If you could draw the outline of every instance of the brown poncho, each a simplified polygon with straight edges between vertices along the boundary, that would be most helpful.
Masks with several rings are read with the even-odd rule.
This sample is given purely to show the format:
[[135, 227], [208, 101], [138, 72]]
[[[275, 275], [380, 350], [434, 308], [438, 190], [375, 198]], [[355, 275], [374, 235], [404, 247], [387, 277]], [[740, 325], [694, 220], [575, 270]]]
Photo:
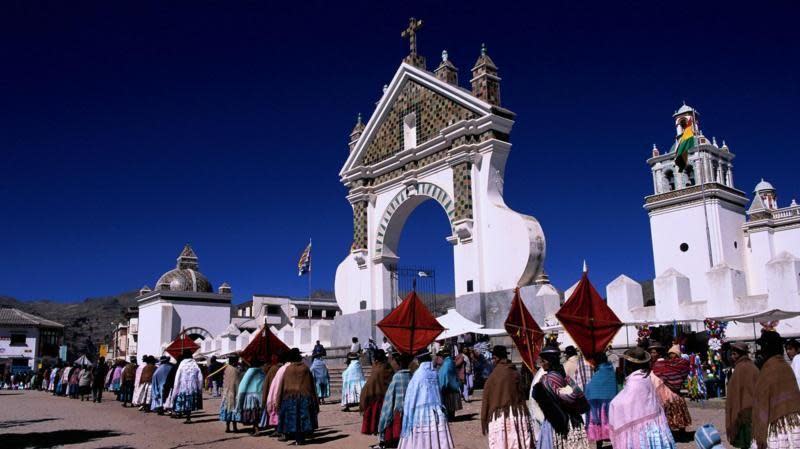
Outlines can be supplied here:
[[284, 373], [280, 397], [276, 403], [280, 403], [284, 398], [302, 397], [313, 397], [315, 400], [312, 402], [316, 403], [316, 392], [313, 376], [309, 368], [302, 361], [290, 363]]
[[384, 362], [375, 362], [372, 366], [372, 371], [360, 394], [360, 412], [365, 411], [370, 403], [377, 399], [383, 400], [384, 397], [392, 378], [394, 371], [388, 363]]
[[481, 423], [483, 434], [488, 433], [488, 423], [500, 413], [507, 415], [520, 413], [529, 414], [525, 399], [526, 395], [522, 391], [520, 375], [511, 362], [507, 360], [502, 360], [495, 367], [486, 382], [484, 388], [481, 415]]
[[134, 381], [135, 379], [136, 371], [139, 365], [132, 363], [128, 363], [130, 364], [125, 365], [121, 374], [122, 381]]
[[275, 363], [277, 364], [265, 365], [264, 368], [266, 375], [262, 390], [262, 404], [266, 404], [267, 402], [270, 386], [276, 375], [278, 370], [282, 365], [281, 363]]
[[145, 383], [152, 383], [152, 379], [156, 369], [156, 366], [152, 364], [146, 364], [142, 370], [140, 378], [140, 384]]
[[726, 430], [729, 441], [733, 441], [736, 437], [740, 425], [747, 424], [751, 422], [754, 388], [757, 382], [759, 374], [759, 370], [749, 357], [743, 357], [736, 362], [733, 373], [727, 387], [726, 412]]
[[753, 426], [753, 437], [759, 448], [767, 448], [767, 442], [769, 425], [786, 416], [800, 412], [800, 393], [795, 376], [791, 368], [781, 355], [776, 355], [769, 358], [764, 364], [760, 372], [753, 391], [754, 396], [752, 416]]
[[240, 368], [226, 364], [223, 374], [223, 383], [222, 396], [223, 400], [231, 409], [236, 403], [239, 384], [243, 376], [243, 372]]

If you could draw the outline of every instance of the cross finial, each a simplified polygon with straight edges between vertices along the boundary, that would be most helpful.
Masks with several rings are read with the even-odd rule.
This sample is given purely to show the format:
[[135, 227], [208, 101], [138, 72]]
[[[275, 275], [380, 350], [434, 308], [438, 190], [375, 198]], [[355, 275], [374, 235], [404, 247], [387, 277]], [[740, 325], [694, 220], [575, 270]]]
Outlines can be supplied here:
[[361, 124], [362, 122], [362, 116], [360, 112], [359, 112], [357, 116], [357, 124]]
[[442, 62], [447, 62], [448, 60], [448, 54], [447, 50], [443, 50], [442, 53]]
[[481, 54], [482, 56], [486, 56], [487, 51], [485, 43], [482, 43], [481, 48]]
[[417, 49], [416, 34], [418, 30], [422, 27], [424, 21], [410, 17], [408, 28], [401, 33], [401, 37], [405, 38], [409, 38], [410, 50], [410, 54], [414, 57], [417, 53]]

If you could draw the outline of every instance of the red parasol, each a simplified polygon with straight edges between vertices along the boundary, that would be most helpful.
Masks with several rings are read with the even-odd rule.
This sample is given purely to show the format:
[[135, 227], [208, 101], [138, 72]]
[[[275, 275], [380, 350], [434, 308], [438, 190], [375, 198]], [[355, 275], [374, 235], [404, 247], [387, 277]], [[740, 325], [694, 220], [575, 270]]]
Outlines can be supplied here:
[[584, 271], [582, 278], [571, 296], [556, 314], [558, 319], [587, 359], [592, 360], [594, 355], [605, 351], [607, 347], [623, 324], [612, 310], [601, 297], [588, 279], [588, 273]]
[[252, 366], [253, 360], [260, 360], [268, 363], [273, 355], [280, 355], [290, 350], [286, 345], [265, 326], [261, 326], [255, 336], [241, 353], [241, 359]]
[[179, 360], [185, 350], [189, 350], [193, 353], [201, 347], [185, 334], [185, 331], [181, 331], [181, 332], [176, 338], [165, 350], [167, 353], [177, 360]]
[[402, 353], [415, 354], [432, 342], [444, 331], [444, 327], [437, 321], [417, 295], [415, 291], [411, 291], [399, 306], [380, 321], [377, 325], [397, 350]]
[[532, 373], [536, 372], [535, 361], [543, 345], [544, 333], [538, 324], [529, 312], [521, 298], [519, 289], [517, 287], [509, 313], [504, 325], [506, 331], [509, 335], [518, 349], [523, 361], [527, 367]]

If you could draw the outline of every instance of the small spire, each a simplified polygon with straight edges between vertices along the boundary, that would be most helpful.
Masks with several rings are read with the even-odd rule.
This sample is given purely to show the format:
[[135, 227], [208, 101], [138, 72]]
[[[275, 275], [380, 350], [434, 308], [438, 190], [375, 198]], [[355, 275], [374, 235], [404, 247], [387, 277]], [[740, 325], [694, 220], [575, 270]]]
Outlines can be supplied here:
[[486, 56], [487, 52], [486, 44], [484, 43], [482, 43], [481, 46], [481, 56]]
[[448, 60], [448, 52], [445, 48], [445, 50], [443, 50], [441, 55], [442, 59], [442, 62], [447, 62]]
[[652, 149], [652, 156], [654, 157], [659, 156], [660, 152], [655, 143], [654, 142]]
[[717, 142], [715, 136], [712, 137], [712, 142], [713, 146], [718, 147]]
[[583, 273], [587, 273], [588, 272], [588, 268], [585, 258], [583, 261]]
[[360, 112], [357, 115], [357, 125], [361, 125], [362, 123], [362, 116]]
[[792, 199], [790, 206], [791, 207], [796, 207], [798, 204], [796, 200], [797, 199]]

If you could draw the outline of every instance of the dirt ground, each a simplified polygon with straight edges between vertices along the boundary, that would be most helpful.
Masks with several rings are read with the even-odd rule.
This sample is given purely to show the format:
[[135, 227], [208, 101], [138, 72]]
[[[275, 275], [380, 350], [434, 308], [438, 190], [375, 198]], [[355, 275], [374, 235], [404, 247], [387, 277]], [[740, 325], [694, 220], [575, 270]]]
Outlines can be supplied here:
[[[280, 448], [290, 445], [266, 435], [252, 436], [246, 433], [224, 433], [224, 424], [218, 421], [219, 398], [205, 397], [204, 412], [199, 412], [191, 424], [154, 414], [145, 414], [131, 408], [124, 408], [115, 400], [106, 400], [101, 405], [58, 397], [35, 391], [1, 391], [0, 396], [0, 449], [61, 447], [74, 448], [237, 448]], [[320, 428], [307, 445], [329, 448], [352, 449], [365, 449], [377, 442], [377, 437], [359, 434], [361, 419], [357, 412], [342, 412], [337, 404], [323, 405], [319, 418]], [[466, 405], [450, 426], [457, 448], [472, 449], [487, 448], [486, 438], [481, 434], [479, 417], [481, 401], [477, 400]], [[693, 404], [691, 410], [695, 425], [711, 422], [724, 434], [724, 411], [707, 402], [703, 408]], [[694, 442], [679, 444], [683, 448], [695, 448]]]

